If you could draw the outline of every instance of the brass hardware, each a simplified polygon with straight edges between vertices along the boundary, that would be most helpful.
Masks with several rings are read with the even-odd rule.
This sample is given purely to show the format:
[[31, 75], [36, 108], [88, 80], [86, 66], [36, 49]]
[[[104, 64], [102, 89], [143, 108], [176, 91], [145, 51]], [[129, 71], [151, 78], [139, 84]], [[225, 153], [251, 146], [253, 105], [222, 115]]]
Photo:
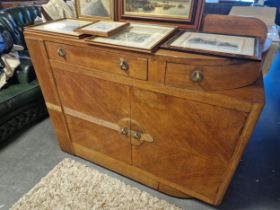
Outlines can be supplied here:
[[141, 133], [137, 132], [133, 132], [133, 138], [139, 140], [141, 139]]
[[192, 81], [197, 83], [201, 82], [204, 78], [204, 76], [202, 72], [198, 70], [194, 70], [191, 74], [191, 79]]
[[59, 56], [65, 58], [66, 54], [64, 49], [60, 48], [59, 48], [57, 52]]
[[129, 129], [127, 128], [122, 128], [121, 130], [121, 134], [125, 136], [128, 136], [129, 132]]
[[126, 73], [129, 69], [129, 65], [127, 61], [123, 59], [120, 59], [120, 66], [121, 70], [125, 71]]

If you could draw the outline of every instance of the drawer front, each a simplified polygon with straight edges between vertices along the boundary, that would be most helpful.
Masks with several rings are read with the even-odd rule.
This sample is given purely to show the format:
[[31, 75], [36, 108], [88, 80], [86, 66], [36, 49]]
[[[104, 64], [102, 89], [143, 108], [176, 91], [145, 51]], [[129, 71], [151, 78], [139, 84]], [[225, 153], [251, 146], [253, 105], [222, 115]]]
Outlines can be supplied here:
[[175, 87], [181, 88], [185, 88], [197, 90], [224, 90], [238, 88], [246, 86], [251, 84], [255, 82], [259, 76], [260, 72], [260, 63], [252, 61], [237, 61], [235, 60], [231, 62], [225, 61], [220, 60], [217, 64], [207, 65], [203, 65], [203, 60], [200, 65], [198, 62], [187, 64], [174, 63], [168, 62], [166, 68], [165, 85]]
[[78, 65], [117, 74], [124, 76], [143, 80], [147, 80], [148, 62], [146, 58], [144, 58], [128, 55], [113, 53], [96, 49], [96, 48], [88, 46], [84, 47], [80, 47], [50, 42], [46, 44], [49, 57], [51, 59], [62, 61], [71, 64]]

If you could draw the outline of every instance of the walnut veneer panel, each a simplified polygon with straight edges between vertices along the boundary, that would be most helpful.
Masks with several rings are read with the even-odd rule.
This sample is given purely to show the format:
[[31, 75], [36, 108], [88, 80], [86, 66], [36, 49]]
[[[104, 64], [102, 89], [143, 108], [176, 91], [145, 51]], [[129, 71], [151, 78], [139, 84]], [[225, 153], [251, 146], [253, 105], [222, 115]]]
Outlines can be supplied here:
[[131, 94], [131, 118], [139, 124], [142, 128], [135, 128], [134, 123], [131, 124], [131, 129], [151, 134], [155, 142], [133, 146], [132, 153], [133, 165], [163, 178], [192, 190], [208, 197], [215, 197], [218, 188], [224, 176], [224, 174], [232, 157], [238, 140], [244, 124], [247, 118], [247, 114], [242, 112], [189, 101], [162, 94], [158, 94], [134, 88]]
[[[131, 147], [130, 140], [119, 133], [121, 127], [125, 127], [130, 128], [130, 124], [127, 120], [130, 116], [129, 87], [80, 75], [79, 74], [55, 69], [54, 72], [63, 108], [67, 115], [67, 120], [72, 140], [72, 141], [92, 149], [128, 163], [131, 163]], [[114, 128], [105, 128], [94, 123], [96, 119], [106, 124]], [[70, 115], [78, 116], [75, 118], [68, 115]], [[117, 130], [113, 129], [117, 126]]]
[[[253, 61], [252, 62], [244, 61], [232, 60], [230, 61], [226, 59], [215, 63], [211, 65], [210, 61], [199, 59], [195, 62], [190, 60], [189, 64], [177, 63], [167, 63], [166, 72], [165, 84], [171, 86], [182, 88], [194, 89], [199, 90], [222, 90], [238, 88], [252, 84], [258, 77], [260, 73], [261, 69], [261, 63]], [[193, 71], [200, 71], [203, 75], [203, 79], [200, 83], [196, 83], [191, 80], [191, 75]], [[246, 77], [243, 76], [246, 71]], [[256, 71], [257, 68], [260, 71]]]
[[[47, 42], [47, 48], [49, 56], [52, 59], [63, 61], [73, 64], [81, 65], [83, 66], [110, 72], [112, 73], [119, 74], [123, 76], [127, 76], [138, 79], [147, 80], [147, 59], [139, 57], [128, 55], [113, 53], [106, 51], [98, 50], [98, 51], [90, 48], [86, 48], [80, 49], [82, 48], [69, 45]], [[120, 64], [123, 60], [128, 63], [128, 71], [125, 71], [120, 68]], [[58, 56], [58, 50], [61, 49], [65, 52], [65, 57]]]

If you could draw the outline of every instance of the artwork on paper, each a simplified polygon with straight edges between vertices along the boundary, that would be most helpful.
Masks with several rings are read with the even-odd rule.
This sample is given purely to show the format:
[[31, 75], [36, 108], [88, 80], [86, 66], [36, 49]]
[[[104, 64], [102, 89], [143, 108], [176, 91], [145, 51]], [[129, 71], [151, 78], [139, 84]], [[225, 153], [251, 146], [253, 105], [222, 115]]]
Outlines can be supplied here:
[[72, 19], [64, 19], [62, 20], [56, 21], [32, 27], [32, 29], [44, 31], [49, 32], [59, 33], [67, 35], [78, 36], [81, 34], [74, 31], [74, 30], [78, 28], [86, 25], [90, 23], [89, 21], [84, 21]]
[[194, 49], [197, 50], [212, 51], [225, 53], [229, 53], [243, 55], [253, 56], [255, 52], [255, 39], [251, 37], [244, 37], [234, 36], [215, 34], [202, 33], [190, 32], [185, 32], [173, 42], [170, 46], [182, 48]]
[[106, 38], [100, 38], [102, 37], [94, 38], [92, 41], [96, 42], [122, 46], [134, 48], [145, 49], [150, 50], [158, 43], [176, 29], [173, 27], [158, 26], [141, 24], [132, 24], [120, 32], [110, 37]]
[[123, 26], [128, 24], [126, 23], [121, 22], [105, 21], [99, 21], [99, 22], [91, 24], [91, 25], [86, 26], [82, 28], [83, 30], [88, 31], [98, 32], [107, 33], [113, 30]]
[[112, 18], [114, 14], [113, 13], [113, 1], [111, 0], [77, 0], [78, 2], [78, 10], [79, 16], [84, 17], [95, 17]]
[[193, 0], [125, 0], [123, 1], [124, 9], [124, 15], [139, 16], [157, 17], [161, 18], [169, 18], [190, 19], [191, 17], [191, 12], [192, 8]]

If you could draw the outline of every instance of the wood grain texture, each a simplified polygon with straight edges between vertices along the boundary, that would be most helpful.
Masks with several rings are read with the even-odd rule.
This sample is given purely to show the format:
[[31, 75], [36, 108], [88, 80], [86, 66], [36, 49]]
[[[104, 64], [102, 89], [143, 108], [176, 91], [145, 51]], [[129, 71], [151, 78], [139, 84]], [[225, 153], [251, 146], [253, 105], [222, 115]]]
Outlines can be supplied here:
[[[247, 117], [246, 113], [193, 102], [166, 95], [154, 93], [134, 88], [131, 95], [131, 118], [139, 123], [142, 127], [141, 132], [149, 132], [155, 141], [151, 143], [146, 143], [132, 147], [132, 155], [133, 165], [172, 182], [180, 185], [211, 198], [215, 198], [217, 189], [222, 180], [227, 167], [231, 159], [242, 129]], [[130, 129], [137, 130], [133, 123]]]
[[267, 27], [264, 22], [258, 19], [250, 17], [231, 16], [225, 15], [218, 15], [210, 14], [205, 17], [205, 18], [203, 26], [203, 31], [205, 32], [222, 34], [235, 35], [239, 35], [248, 36], [259, 37], [261, 40], [263, 44], [266, 39], [267, 35]]
[[260, 81], [257, 80], [255, 83], [250, 86], [233, 90], [215, 91], [207, 92], [209, 91], [197, 91], [188, 89], [176, 88], [168, 86], [165, 86], [159, 83], [154, 83], [137, 80], [96, 70], [75, 65], [70, 65], [66, 63], [50, 60], [51, 64], [53, 68], [59, 71], [64, 70], [83, 75], [105, 80], [124, 85], [137, 87], [148, 90], [154, 91], [159, 93], [163, 93], [190, 100], [194, 101], [201, 102], [208, 104], [221, 106], [227, 108], [234, 109], [242, 111], [249, 112], [253, 103], [263, 103], [264, 99], [263, 85], [262, 81], [262, 77], [260, 75]]
[[56, 88], [52, 73], [52, 69], [51, 69], [46, 51], [44, 43], [44, 41], [40, 40], [25, 38], [29, 53], [32, 58], [32, 62], [35, 69], [36, 75], [40, 84], [44, 97], [45, 100], [53, 104], [60, 105], [59, 97]]
[[[68, 45], [54, 43], [48, 42], [47, 44], [48, 54], [51, 60], [52, 59], [63, 61], [71, 64], [75, 64], [83, 66], [101, 70], [134, 78], [138, 79], [147, 80], [147, 59], [139, 57], [117, 54], [106, 51], [101, 51], [91, 50], [91, 48], [85, 48], [84, 47], [82, 51], [80, 48]], [[124, 71], [120, 68], [120, 64], [122, 60], [128, 63], [128, 71]], [[65, 57], [60, 57], [57, 53], [59, 49], [63, 49], [65, 52]]]
[[[240, 60], [178, 52], [167, 50], [159, 50], [153, 54], [148, 54], [88, 45], [85, 40], [72, 39], [66, 36], [47, 35], [27, 29], [25, 33], [35, 66], [46, 101], [60, 144], [64, 150], [101, 165], [165, 193], [180, 197], [193, 197], [214, 205], [221, 202], [246, 146], [264, 104], [264, 94], [262, 77], [259, 73], [261, 63], [244, 60]], [[200, 67], [205, 74], [205, 82], [201, 83], [199, 88], [186, 79], [194, 67]], [[119, 58], [125, 59], [129, 65], [129, 73], [123, 73], [120, 69], [119, 64]], [[56, 51], [61, 48], [65, 50], [65, 56], [59, 57]], [[126, 128], [130, 131], [126, 135], [121, 134], [121, 128]], [[136, 132], [142, 136], [134, 135]]]
[[[175, 63], [167, 63], [165, 82], [166, 85], [175, 87], [209, 91], [218, 90], [225, 90], [238, 88], [249, 85], [255, 82], [259, 76], [261, 69], [261, 63], [252, 61], [234, 60], [230, 61], [226, 59], [211, 65], [211, 61], [210, 63], [209, 60], [189, 60], [189, 64]], [[194, 82], [191, 80], [191, 76], [194, 71], [199, 71], [203, 76], [203, 80], [200, 82]], [[255, 71], [258, 69], [260, 71]]]
[[53, 126], [61, 149], [62, 150], [71, 154], [74, 154], [73, 148], [69, 134], [67, 124], [66, 126], [65, 118], [62, 112], [58, 112], [48, 108], [48, 110], [51, 120]]
[[67, 120], [69, 127], [71, 136], [74, 143], [81, 145], [87, 148], [101, 153], [111, 157], [117, 160], [119, 160], [128, 164], [131, 164], [131, 149], [130, 138], [125, 136], [114, 130], [109, 129], [105, 127], [97, 125], [81, 119], [67, 115]]

